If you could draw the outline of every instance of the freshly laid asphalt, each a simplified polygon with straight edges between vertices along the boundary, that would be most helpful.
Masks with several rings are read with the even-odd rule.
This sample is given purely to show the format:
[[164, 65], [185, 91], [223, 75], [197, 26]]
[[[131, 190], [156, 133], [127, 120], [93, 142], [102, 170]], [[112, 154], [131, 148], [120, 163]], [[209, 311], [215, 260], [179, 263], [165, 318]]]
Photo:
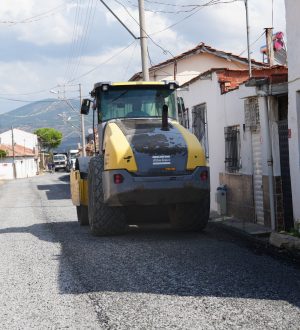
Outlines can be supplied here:
[[293, 263], [280, 260], [259, 251], [221, 229], [210, 224], [204, 233], [176, 233], [166, 228], [156, 227], [133, 229], [125, 235], [114, 237], [92, 237], [87, 227], [80, 227], [76, 218], [76, 211], [70, 200], [68, 176], [63, 173], [47, 174], [38, 177], [7, 182], [0, 186], [0, 329], [205, 329], [300, 329], [300, 267]]

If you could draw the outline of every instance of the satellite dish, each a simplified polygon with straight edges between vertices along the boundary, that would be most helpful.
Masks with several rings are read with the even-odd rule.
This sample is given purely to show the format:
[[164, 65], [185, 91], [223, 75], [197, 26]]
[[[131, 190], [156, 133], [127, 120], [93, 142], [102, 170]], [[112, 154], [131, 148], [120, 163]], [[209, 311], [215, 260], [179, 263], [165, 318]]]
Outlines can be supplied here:
[[89, 135], [90, 134], [94, 133], [93, 132], [93, 131], [90, 127], [88, 130]]

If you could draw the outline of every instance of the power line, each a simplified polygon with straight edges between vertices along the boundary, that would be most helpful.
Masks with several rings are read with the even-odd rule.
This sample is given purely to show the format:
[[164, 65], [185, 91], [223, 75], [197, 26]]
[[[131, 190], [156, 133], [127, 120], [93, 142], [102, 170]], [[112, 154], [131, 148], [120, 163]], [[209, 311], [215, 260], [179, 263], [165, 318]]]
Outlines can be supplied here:
[[124, 76], [123, 74], [124, 80], [127, 73], [133, 59], [136, 48], [138, 44], [136, 41], [132, 52], [132, 53], [128, 62], [128, 64], [124, 72]]
[[55, 14], [61, 10], [63, 9], [61, 8], [66, 6], [66, 3], [62, 3], [62, 4], [51, 9], [31, 17], [27, 18], [17, 21], [0, 21], [0, 24], [9, 24], [9, 26], [15, 25], [18, 24], [28, 23], [35, 22], [44, 18], [47, 18]]
[[[153, 45], [154, 44], [162, 50], [164, 54], [170, 54], [173, 58], [174, 56], [171, 52], [160, 45], [154, 40], [153, 39], [145, 30], [143, 30], [148, 38], [152, 41]], [[118, 0], [115, 0], [115, 2], [116, 2], [122, 6], [130, 17], [134, 20], [137, 25], [141, 28], [139, 23], [133, 16], [129, 11], [125, 5]]]
[[88, 42], [88, 38], [87, 38], [90, 27], [95, 15], [95, 4], [94, 0], [89, 0], [87, 10], [83, 24], [83, 28], [82, 35], [79, 41], [78, 50], [77, 55], [76, 53], [77, 60], [74, 64], [72, 72], [70, 74], [68, 81], [72, 79], [77, 74], [78, 70], [79, 67], [81, 63], [83, 50], [84, 50]]
[[118, 16], [105, 2], [104, 0], [99, 0], [110, 12], [119, 22], [131, 35], [134, 39], [138, 39], [139, 38], [134, 35], [134, 34]]
[[83, 17], [82, 11], [81, 0], [77, 0], [77, 3], [75, 17], [74, 23], [72, 40], [70, 53], [69, 54], [69, 66], [65, 76], [67, 81], [68, 79], [71, 75], [74, 70], [77, 52], [79, 46], [81, 19], [82, 15]]
[[[250, 47], [257, 43], [262, 37], [265, 33], [264, 31], [256, 40], [249, 45]], [[237, 55], [239, 56], [243, 55], [248, 49], [248, 47], [245, 49], [239, 54]]]
[[[54, 104], [58, 103], [58, 104], [62, 101], [58, 100], [60, 101], [54, 100], [56, 101], [48, 101], [48, 103], [50, 103], [46, 108], [42, 109], [39, 111], [35, 113], [29, 114], [31, 115], [11, 115], [10, 112], [6, 113], [3, 113], [2, 116], [17, 118], [25, 118], [34, 117], [47, 112], [54, 106]], [[40, 102], [42, 102], [41, 100]]]
[[197, 5], [198, 8], [188, 15], [184, 17], [178, 21], [163, 29], [155, 32], [150, 34], [152, 35], [151, 36], [164, 32], [170, 29], [188, 19], [199, 12], [201, 10], [208, 6], [213, 5], [224, 3], [230, 3], [238, 1], [239, 0], [230, 0], [230, 2], [225, 2], [221, 1], [217, 2], [214, 0], [210, 0], [210, 1], [203, 5]]
[[[37, 94], [46, 93], [47, 92], [48, 94], [49, 90], [50, 90], [62, 87], [63, 86], [59, 84], [54, 86], [53, 86], [46, 89], [36, 91], [21, 93], [22, 92], [8, 93], [0, 93], [0, 100], [2, 95], [2, 97], [2, 99], [6, 99], [8, 98], [4, 97], [3, 96], [25, 96]], [[71, 87], [78, 86], [78, 84], [64, 84], [63, 87]], [[68, 92], [73, 92], [69, 90]], [[78, 90], [74, 90], [74, 92], [76, 91]], [[34, 102], [36, 101], [31, 101]]]
[[86, 76], [97, 69], [105, 64], [106, 64], [116, 57], [120, 55], [122, 53], [132, 45], [136, 42], [134, 41], [122, 49], [118, 52], [114, 54], [106, 60], [96, 66], [90, 70], [84, 73], [79, 76], [74, 78], [71, 80], [68, 81], [71, 82], [72, 82], [77, 80], [85, 76]]
[[0, 97], [0, 99], [4, 100], [13, 101], [26, 103], [41, 102], [50, 102], [45, 100], [43, 101], [26, 100], [16, 99], [10, 98]]
[[[1, 96], [8, 96], [12, 95], [10, 96], [19, 95], [25, 96], [29, 95], [38, 94], [42, 93], [47, 92], [50, 90], [48, 89], [46, 90], [41, 90], [32, 92], [24, 93], [0, 93]], [[54, 86], [53, 88], [55, 88]]]

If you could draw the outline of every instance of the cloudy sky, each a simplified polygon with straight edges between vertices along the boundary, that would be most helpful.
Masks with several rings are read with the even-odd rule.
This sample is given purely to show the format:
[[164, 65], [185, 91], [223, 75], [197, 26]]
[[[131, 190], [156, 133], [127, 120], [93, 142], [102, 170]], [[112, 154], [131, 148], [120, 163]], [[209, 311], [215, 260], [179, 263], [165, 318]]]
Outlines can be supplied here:
[[[37, 100], [56, 97], [63, 94], [69, 98], [79, 98], [78, 84], [82, 84], [83, 96], [87, 95], [95, 82], [128, 80], [134, 73], [141, 70], [139, 44], [133, 38], [107, 10], [99, 0], [55, 0], [49, 1], [27, 0], [2, 0], [0, 15], [0, 114]], [[170, 54], [176, 55], [202, 42], [219, 49], [228, 51], [246, 56], [245, 6], [243, 0], [145, 0], [147, 32], [154, 42], [149, 39], [149, 55], [152, 64], [156, 64], [170, 57]], [[251, 43], [255, 42], [263, 33], [263, 28], [272, 26], [272, 16], [275, 31], [285, 31], [285, 15], [284, 0], [248, 0], [249, 7]], [[137, 0], [106, 0], [106, 2], [137, 37], [140, 29], [134, 20], [138, 20]], [[252, 47], [253, 57], [260, 60], [259, 48], [265, 43], [263, 35]], [[210, 2], [219, 4], [202, 6]], [[55, 95], [50, 90], [61, 93]], [[64, 88], [57, 85], [66, 85]], [[231, 2], [226, 4], [221, 2]]]

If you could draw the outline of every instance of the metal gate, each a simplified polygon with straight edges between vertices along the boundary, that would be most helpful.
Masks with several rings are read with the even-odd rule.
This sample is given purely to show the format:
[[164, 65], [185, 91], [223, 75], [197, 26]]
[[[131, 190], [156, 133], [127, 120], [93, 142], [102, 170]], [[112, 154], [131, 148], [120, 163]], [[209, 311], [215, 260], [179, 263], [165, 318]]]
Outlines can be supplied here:
[[281, 178], [282, 182], [283, 207], [284, 209], [284, 218], [285, 230], [290, 230], [293, 226], [293, 212], [292, 197], [290, 177], [289, 151], [288, 136], [288, 120], [282, 120], [278, 122], [279, 145], [280, 153]]
[[263, 193], [262, 170], [262, 159], [261, 144], [260, 131], [252, 131], [251, 138], [252, 136], [252, 144], [253, 166], [253, 183], [254, 199], [255, 215], [255, 219], [258, 224], [264, 225], [264, 214], [263, 197]]

